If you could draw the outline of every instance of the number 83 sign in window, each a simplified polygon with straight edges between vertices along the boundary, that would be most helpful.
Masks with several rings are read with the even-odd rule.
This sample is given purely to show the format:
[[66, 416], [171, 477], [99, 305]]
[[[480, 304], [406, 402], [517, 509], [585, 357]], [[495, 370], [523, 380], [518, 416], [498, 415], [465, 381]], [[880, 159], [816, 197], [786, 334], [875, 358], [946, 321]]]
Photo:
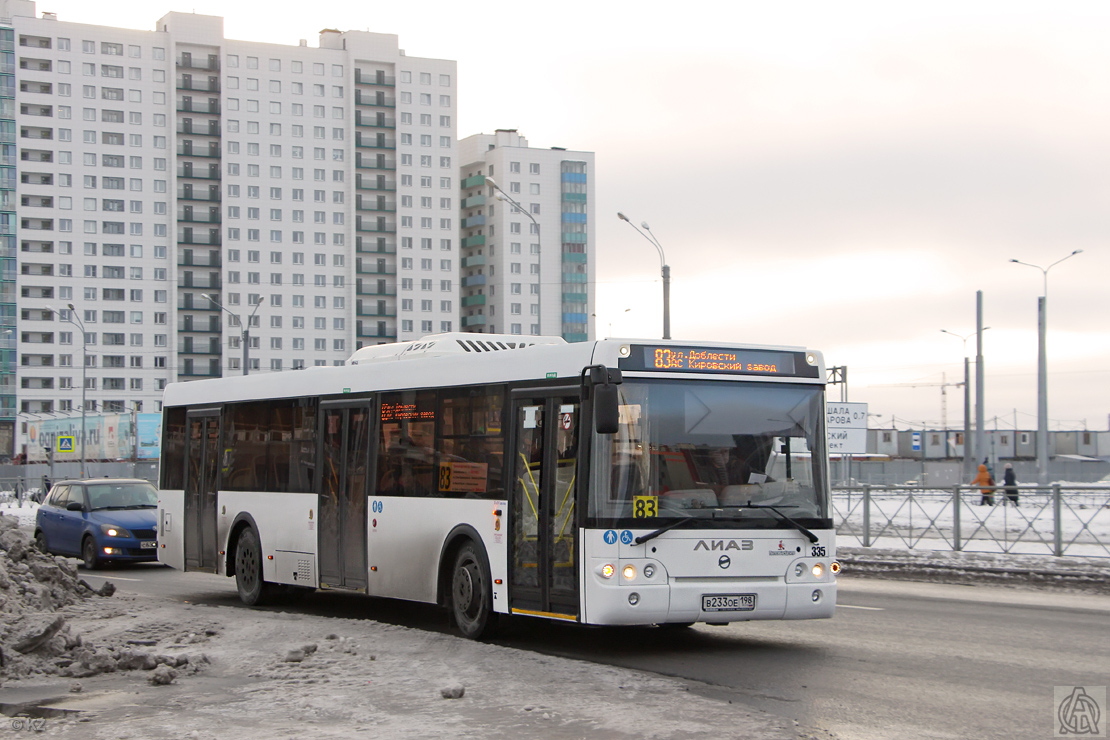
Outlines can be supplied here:
[[658, 516], [658, 497], [649, 495], [633, 496], [633, 518], [649, 518]]

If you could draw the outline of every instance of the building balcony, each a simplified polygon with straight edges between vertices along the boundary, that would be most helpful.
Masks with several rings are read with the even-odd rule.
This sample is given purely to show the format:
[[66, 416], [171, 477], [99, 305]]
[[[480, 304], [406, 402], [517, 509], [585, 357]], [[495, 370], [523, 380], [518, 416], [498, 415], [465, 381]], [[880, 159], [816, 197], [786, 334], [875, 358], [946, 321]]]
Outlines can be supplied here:
[[464, 248], [485, 245], [485, 236], [481, 234], [472, 236], [464, 237], [461, 242], [461, 246]]
[[189, 157], [216, 159], [221, 158], [221, 153], [218, 147], [214, 148], [203, 149], [190, 147], [179, 146], [176, 153], [180, 156]]
[[210, 84], [207, 82], [194, 81], [187, 83], [178, 79], [176, 86], [177, 91], [191, 91], [207, 93], [220, 93], [220, 83]]
[[219, 103], [204, 103], [186, 100], [179, 100], [176, 104], [176, 111], [185, 113], [206, 114], [219, 115], [221, 111]]
[[365, 115], [360, 111], [356, 111], [356, 127], [383, 129], [390, 129], [392, 130], [396, 128], [396, 119]]
[[356, 168], [367, 170], [393, 171], [397, 168], [394, 160], [383, 158], [380, 162], [377, 158], [363, 157], [360, 153], [356, 157]]
[[206, 246], [213, 247], [222, 245], [222, 238], [218, 235], [213, 236], [205, 234], [180, 234], [177, 240], [177, 244], [185, 246]]
[[[177, 262], [178, 267], [189, 267], [218, 268], [222, 267], [222, 261], [219, 251], [205, 259], [199, 259], [188, 250], [180, 252]], [[202, 254], [209, 254], [202, 251]]]
[[384, 218], [376, 221], [372, 221], [368, 219], [357, 218], [356, 227], [356, 231], [367, 233], [396, 233], [396, 224], [393, 222], [387, 222]]
[[486, 317], [483, 315], [478, 315], [474, 316], [462, 316], [462, 328], [479, 327], [486, 325]]
[[462, 278], [461, 283], [463, 287], [485, 286], [487, 282], [487, 277], [484, 275], [473, 275], [471, 276], [466, 276]]
[[486, 225], [486, 215], [476, 215], [462, 219], [462, 228], [474, 228]]
[[486, 295], [474, 295], [472, 296], [466, 296], [462, 298], [461, 305], [464, 307], [477, 306], [486, 304]]
[[477, 195], [472, 195], [462, 200], [461, 207], [464, 209], [477, 207], [485, 205], [486, 201], [486, 196], [482, 193]]
[[221, 197], [218, 190], [214, 193], [204, 190], [186, 190], [183, 188], [178, 190], [177, 196], [179, 200], [214, 203], [221, 203]]
[[217, 137], [221, 136], [221, 129], [217, 126], [195, 127], [191, 125], [187, 126], [183, 124], [177, 127], [177, 133], [192, 136], [196, 136]]
[[562, 255], [562, 263], [574, 263], [583, 264], [587, 263], [587, 255], [583, 253], [564, 252]]
[[214, 325], [204, 325], [187, 322], [178, 322], [178, 331], [182, 333], [207, 334], [218, 334], [223, 331], [218, 322]]
[[356, 210], [371, 212], [396, 213], [396, 208], [395, 203], [380, 203], [359, 197], [356, 199]]
[[483, 266], [486, 264], [486, 259], [485, 255], [473, 255], [475, 256], [464, 257], [461, 261], [461, 266], [464, 268]]
[[396, 297], [396, 286], [390, 281], [384, 279], [378, 280], [368, 280], [356, 279], [356, 294], [362, 296], [369, 296], [385, 298], [390, 297]]
[[396, 108], [396, 99], [392, 97], [388, 97], [382, 94], [367, 94], [361, 90], [356, 90], [355, 101], [356, 105], [392, 108]]
[[222, 223], [222, 217], [218, 214], [213, 215], [207, 214], [183, 214], [178, 214], [177, 221], [180, 223], [218, 224]]
[[356, 273], [360, 275], [377, 276], [396, 276], [396, 268], [391, 266], [385, 265], [380, 266], [376, 264], [372, 264], [368, 261], [358, 259], [356, 262]]
[[391, 138], [387, 138], [383, 136], [379, 137], [364, 137], [360, 134], [356, 134], [356, 140], [355, 144], [357, 148], [392, 150], [396, 148], [396, 140]]
[[375, 239], [364, 239], [361, 237], [356, 237], [356, 252], [362, 254], [368, 254], [391, 255], [396, 254], [396, 244], [389, 240], [382, 237]]
[[180, 69], [196, 69], [215, 72], [218, 72], [220, 68], [218, 59], [206, 59], [202, 60], [201, 58], [193, 59], [189, 56], [182, 55], [176, 59], [176, 67]]
[[380, 327], [376, 323], [356, 321], [356, 337], [362, 339], [378, 339], [390, 341], [396, 341], [397, 335], [396, 329], [391, 330], [388, 326]]
[[396, 309], [388, 307], [380, 312], [376, 306], [372, 308], [359, 301], [357, 305], [356, 315], [361, 317], [378, 318], [396, 318]]
[[371, 73], [356, 69], [355, 72], [355, 80], [356, 84], [378, 86], [395, 87], [396, 83], [395, 77], [376, 72]]
[[481, 175], [476, 175], [463, 179], [461, 182], [461, 188], [464, 190], [475, 187], [484, 186], [485, 184], [485, 176]]
[[179, 178], [208, 180], [220, 180], [220, 175], [218, 168], [214, 169], [192, 168], [185, 168], [183, 167], [178, 169], [177, 173]]
[[395, 184], [388, 181], [383, 178], [383, 182], [379, 183], [363, 177], [359, 175], [356, 180], [356, 189], [383, 192], [396, 192]]
[[220, 290], [222, 281], [218, 273], [211, 276], [203, 275], [192, 275], [191, 277], [188, 273], [178, 276], [177, 287], [182, 288], [206, 290]]

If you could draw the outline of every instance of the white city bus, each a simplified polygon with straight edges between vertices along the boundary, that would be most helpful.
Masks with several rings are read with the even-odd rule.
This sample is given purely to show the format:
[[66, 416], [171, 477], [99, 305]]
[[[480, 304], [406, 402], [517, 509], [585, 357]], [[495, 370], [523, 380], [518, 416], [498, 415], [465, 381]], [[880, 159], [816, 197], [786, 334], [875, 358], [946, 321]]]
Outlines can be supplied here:
[[176, 568], [235, 576], [241, 600], [252, 605], [284, 592], [319, 588], [442, 604], [464, 636], [481, 637], [505, 614], [526, 615], [596, 625], [683, 625], [759, 619], [828, 618], [835, 610], [837, 565], [827, 475], [823, 360], [807, 349], [615, 339], [569, 344], [557, 338], [448, 334], [358, 350], [345, 366], [172, 384], [165, 390], [159, 513], [159, 560]]

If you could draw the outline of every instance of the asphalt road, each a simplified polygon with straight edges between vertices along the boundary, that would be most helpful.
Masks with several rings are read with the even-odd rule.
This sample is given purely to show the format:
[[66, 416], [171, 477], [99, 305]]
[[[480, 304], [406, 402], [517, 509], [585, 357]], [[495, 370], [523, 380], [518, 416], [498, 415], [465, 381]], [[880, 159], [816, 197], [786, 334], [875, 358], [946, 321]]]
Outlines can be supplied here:
[[[523, 649], [633, 668], [688, 679], [690, 691], [725, 700], [732, 700], [827, 730], [844, 740], [963, 738], [1053, 738], [1054, 686], [1110, 686], [1110, 598], [1049, 591], [1019, 591], [993, 586], [948, 585], [841, 578], [838, 613], [833, 620], [740, 623], [725, 627], [696, 626], [688, 630], [584, 628], [537, 620], [515, 621], [497, 643]], [[88, 573], [94, 586], [103, 575], [122, 589], [198, 603], [238, 605], [232, 580], [204, 574], [180, 573], [157, 565]], [[446, 631], [445, 613], [429, 606], [320, 592], [314, 596], [274, 608], [354, 618], [367, 618], [424, 629]]]

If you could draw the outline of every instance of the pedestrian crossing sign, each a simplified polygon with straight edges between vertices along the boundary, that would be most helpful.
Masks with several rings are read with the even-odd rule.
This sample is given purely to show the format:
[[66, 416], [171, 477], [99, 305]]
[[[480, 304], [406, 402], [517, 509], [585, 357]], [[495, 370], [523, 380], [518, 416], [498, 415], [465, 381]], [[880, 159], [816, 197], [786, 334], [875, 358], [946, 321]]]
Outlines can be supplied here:
[[75, 437], [70, 435], [62, 436], [61, 435], [57, 437], [57, 441], [56, 452], [75, 452]]

